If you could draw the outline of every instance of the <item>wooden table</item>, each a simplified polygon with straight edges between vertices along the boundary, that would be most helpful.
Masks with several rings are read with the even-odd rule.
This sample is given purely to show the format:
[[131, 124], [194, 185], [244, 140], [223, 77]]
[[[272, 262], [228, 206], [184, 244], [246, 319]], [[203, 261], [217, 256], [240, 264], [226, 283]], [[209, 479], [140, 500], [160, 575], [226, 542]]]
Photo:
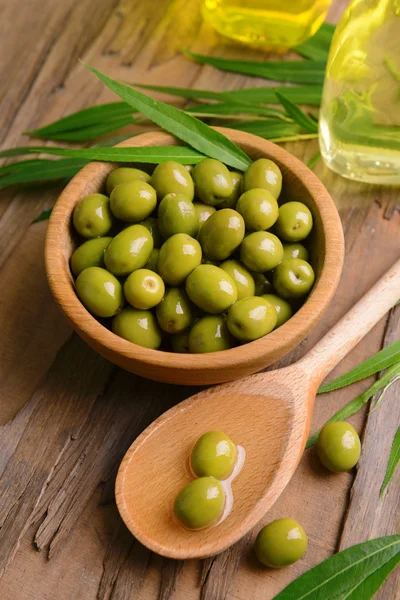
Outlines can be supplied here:
[[[363, 540], [399, 531], [399, 469], [382, 501], [378, 494], [394, 434], [400, 420], [400, 386], [392, 385], [379, 409], [369, 415], [367, 409], [350, 420], [363, 435], [363, 451], [357, 472], [330, 475], [320, 467], [313, 451], [306, 451], [293, 480], [263, 522], [289, 515], [301, 521], [310, 538], [309, 550], [303, 561], [283, 570], [265, 570], [256, 563], [250, 547], [257, 530], [222, 555], [203, 561], [174, 562], [151, 554], [128, 533], [117, 514], [113, 494], [114, 478], [120, 459], [137, 434], [165, 409], [192, 393], [191, 389], [153, 383], [119, 370], [94, 353], [68, 329], [50, 296], [43, 269], [43, 246], [47, 223], [30, 224], [41, 211], [55, 203], [60, 185], [5, 190], [0, 197], [1, 362], [0, 505], [0, 597], [4, 600], [178, 599], [183, 600], [270, 599], [289, 582], [336, 551]], [[115, 100], [111, 93], [78, 63], [78, 57], [115, 77], [133, 81], [223, 90], [265, 84], [265, 81], [220, 72], [194, 63], [178, 54], [183, 47], [220, 56], [261, 58], [261, 53], [244, 49], [221, 38], [201, 21], [198, 0], [27, 0], [23, 3], [0, 0], [2, 36], [0, 59], [0, 87], [1, 141], [4, 148], [29, 142], [20, 134], [90, 104]], [[348, 182], [329, 172], [320, 161], [314, 169], [334, 197], [342, 217], [348, 252], [341, 284], [331, 307], [319, 326], [281, 365], [300, 357], [351, 307], [399, 255], [400, 208], [398, 191]], [[334, 375], [341, 374], [400, 336], [400, 307], [392, 311], [336, 369]], [[365, 381], [344, 390], [317, 399], [313, 430], [371, 382]], [[400, 596], [400, 571], [396, 572], [377, 596], [389, 600]], [[287, 149], [306, 161], [317, 151], [317, 142], [287, 144]], [[347, 0], [334, 1], [329, 20], [338, 20]]]

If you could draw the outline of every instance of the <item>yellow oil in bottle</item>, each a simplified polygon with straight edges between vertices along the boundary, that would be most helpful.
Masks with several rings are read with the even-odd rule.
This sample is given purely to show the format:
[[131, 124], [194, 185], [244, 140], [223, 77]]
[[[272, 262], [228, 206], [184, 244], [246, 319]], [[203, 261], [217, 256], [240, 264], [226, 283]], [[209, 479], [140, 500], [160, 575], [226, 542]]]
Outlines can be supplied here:
[[345, 12], [336, 30], [332, 44], [328, 63], [320, 115], [320, 142], [321, 152], [326, 164], [334, 171], [348, 178], [371, 183], [400, 184], [400, 0], [353, 0]]
[[202, 6], [203, 17], [221, 34], [256, 47], [260, 47], [277, 51], [284, 51], [303, 42], [317, 31], [325, 19], [331, 0], [204, 0]]

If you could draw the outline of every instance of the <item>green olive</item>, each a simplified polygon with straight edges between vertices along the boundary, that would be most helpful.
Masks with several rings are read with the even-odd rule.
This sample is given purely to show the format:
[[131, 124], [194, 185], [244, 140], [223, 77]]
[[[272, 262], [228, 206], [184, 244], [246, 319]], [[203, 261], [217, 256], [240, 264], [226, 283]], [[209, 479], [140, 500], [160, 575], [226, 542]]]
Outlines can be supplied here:
[[218, 315], [208, 315], [199, 319], [192, 327], [189, 334], [189, 351], [192, 353], [199, 353], [214, 352], [228, 349], [234, 346], [234, 341], [227, 327], [225, 317]]
[[269, 229], [276, 221], [278, 217], [278, 204], [274, 196], [267, 190], [260, 188], [256, 188], [247, 191], [242, 194], [239, 199], [236, 206], [236, 210], [243, 216], [247, 230], [252, 231], [260, 231]]
[[184, 290], [180, 288], [168, 288], [163, 299], [156, 309], [157, 320], [161, 328], [169, 334], [176, 334], [181, 332], [188, 328], [193, 323], [194, 319], [193, 308]]
[[134, 223], [138, 223], [148, 217], [154, 210], [157, 204], [157, 198], [155, 190], [149, 184], [139, 180], [119, 184], [113, 190], [110, 197], [110, 208], [115, 217], [125, 222]]
[[206, 158], [195, 165], [192, 171], [192, 175], [195, 186], [196, 195], [203, 203], [215, 206], [228, 199], [233, 192], [233, 184], [231, 175], [227, 167], [219, 161], [211, 158]]
[[262, 297], [271, 303], [275, 307], [277, 314], [277, 320], [275, 328], [281, 327], [280, 326], [290, 319], [294, 311], [288, 301], [282, 298], [275, 294], [270, 293], [262, 295]]
[[175, 500], [174, 507], [174, 513], [181, 523], [188, 529], [201, 529], [210, 525], [219, 519], [222, 515], [225, 503], [225, 494], [221, 483], [216, 479], [212, 477], [202, 477], [193, 480], [180, 491]]
[[308, 236], [313, 226], [313, 220], [312, 215], [307, 206], [300, 202], [288, 202], [279, 207], [279, 215], [275, 225], [275, 231], [279, 237], [288, 242], [297, 242], [302, 240]]
[[72, 255], [70, 262], [72, 274], [76, 277], [85, 269], [92, 266], [103, 267], [104, 265], [104, 253], [113, 238], [110, 237], [102, 237], [91, 239], [85, 242], [76, 249]]
[[176, 353], [189, 353], [189, 331], [183, 331], [183, 332], [171, 336], [171, 342], [172, 350]]
[[333, 472], [342, 472], [347, 471], [354, 467], [358, 461], [360, 456], [361, 446], [359, 436], [353, 427], [348, 422], [332, 422], [327, 424], [322, 428], [317, 440], [317, 453], [323, 465], [329, 470]]
[[158, 273], [157, 268], [160, 250], [157, 248], [153, 248], [149, 259], [145, 266], [147, 270], [148, 269], [152, 271]]
[[160, 346], [162, 339], [162, 334], [155, 318], [151, 311], [145, 310], [140, 310], [133, 308], [125, 308], [114, 317], [112, 324], [112, 331], [117, 335], [131, 342], [150, 349], [156, 349]]
[[209, 431], [201, 436], [197, 441], [191, 453], [190, 461], [192, 470], [195, 476], [200, 477], [211, 476], [221, 480], [225, 479], [230, 476], [235, 466], [237, 459], [237, 449], [235, 444], [226, 434], [221, 431]]
[[110, 273], [101, 267], [92, 266], [81, 272], [76, 281], [75, 286], [76, 292], [83, 305], [93, 314], [99, 317], [110, 317], [115, 315], [122, 307], [124, 303], [123, 293], [121, 283]]
[[150, 258], [153, 247], [153, 239], [148, 229], [142, 225], [136, 224], [128, 227], [115, 236], [106, 251], [104, 257], [106, 268], [115, 275], [125, 276], [137, 269], [144, 267]]
[[216, 212], [216, 210], [214, 207], [198, 202], [194, 202], [193, 205], [195, 209], [197, 216], [198, 220], [198, 224], [199, 230], [200, 230], [204, 223], [212, 214]]
[[124, 292], [126, 300], [135, 308], [140, 309], [148, 309], [152, 308], [160, 303], [164, 295], [165, 289], [164, 282], [158, 274], [148, 269], [138, 269], [130, 274], [127, 278], [124, 284]]
[[255, 285], [253, 276], [239, 261], [233, 260], [228, 260], [220, 263], [220, 268], [222, 269], [230, 275], [234, 281], [238, 292], [238, 300], [245, 297], [255, 295]]
[[283, 298], [298, 298], [307, 294], [311, 289], [314, 283], [315, 277], [313, 269], [309, 263], [300, 259], [287, 259], [281, 261], [274, 271], [273, 280], [273, 284], [279, 296]]
[[307, 249], [303, 245], [299, 243], [294, 243], [290, 244], [283, 244], [283, 260], [293, 258], [298, 258], [309, 262], [309, 253]]
[[262, 188], [267, 190], [277, 199], [281, 191], [282, 185], [282, 174], [279, 168], [275, 163], [268, 159], [261, 158], [252, 163], [248, 168], [244, 174], [242, 187], [244, 192], [256, 188]]
[[107, 179], [106, 186], [106, 190], [108, 195], [110, 195], [114, 188], [121, 183], [125, 183], [137, 180], [149, 183], [150, 179], [150, 175], [143, 171], [138, 169], [134, 168], [121, 167], [116, 169], [111, 172]]
[[192, 201], [194, 196], [194, 186], [192, 178], [187, 169], [182, 165], [173, 161], [165, 161], [156, 167], [152, 175], [150, 183], [156, 191], [158, 199], [161, 200], [168, 194], [175, 193], [183, 194], [188, 200]]
[[204, 254], [209, 258], [216, 260], [224, 260], [230, 256], [233, 252], [241, 243], [243, 239], [245, 231], [245, 226], [242, 216], [236, 211], [232, 209], [221, 209], [212, 214], [202, 227], [199, 234], [199, 241], [202, 247]]
[[173, 193], [165, 196], [160, 203], [158, 211], [158, 224], [160, 232], [163, 238], [166, 239], [177, 233], [185, 233], [193, 237], [197, 235], [199, 224], [198, 217], [192, 201], [188, 200], [183, 194], [177, 194]]
[[262, 297], [254, 296], [244, 298], [238, 301], [229, 309], [227, 321], [228, 328], [233, 336], [243, 342], [253, 341], [271, 332], [275, 327], [277, 320], [277, 313], [273, 304]]
[[272, 284], [265, 275], [264, 273], [251, 272], [255, 283], [255, 296], [261, 296], [265, 294], [271, 293], [275, 292]]
[[157, 271], [165, 282], [170, 285], [174, 286], [182, 284], [191, 272], [200, 265], [202, 256], [201, 247], [198, 241], [186, 234], [180, 233], [172, 236], [165, 241], [160, 250]]
[[262, 272], [268, 271], [273, 269], [281, 262], [283, 255], [283, 249], [282, 244], [278, 237], [271, 233], [262, 231], [258, 231], [250, 234], [245, 237], [240, 248], [240, 256], [241, 260], [251, 271]]
[[225, 271], [218, 267], [212, 265], [202, 264], [195, 269], [188, 277], [186, 281], [186, 290], [188, 295], [192, 302], [202, 310], [208, 313], [217, 314], [225, 312], [237, 299], [237, 289], [233, 280]]
[[163, 240], [159, 228], [157, 219], [153, 217], [149, 217], [139, 224], [147, 228], [151, 234], [153, 238], [154, 248], [158, 249], [162, 246]]
[[302, 558], [307, 550], [308, 540], [306, 533], [299, 523], [293, 519], [289, 518], [284, 518], [273, 521], [261, 529], [257, 537], [255, 544], [255, 550], [258, 560], [263, 564], [271, 568], [286, 566], [292, 564]]
[[102, 194], [96, 193], [88, 196], [80, 200], [75, 207], [73, 214], [73, 223], [77, 232], [85, 238], [89, 239], [106, 235], [110, 230], [113, 224], [113, 216], [110, 209], [110, 202], [108, 197]]
[[228, 198], [222, 202], [218, 204], [218, 209], [226, 208], [230, 208], [235, 209], [236, 205], [241, 193], [242, 182], [243, 176], [241, 173], [235, 172], [231, 172], [231, 176], [233, 188], [232, 192]]

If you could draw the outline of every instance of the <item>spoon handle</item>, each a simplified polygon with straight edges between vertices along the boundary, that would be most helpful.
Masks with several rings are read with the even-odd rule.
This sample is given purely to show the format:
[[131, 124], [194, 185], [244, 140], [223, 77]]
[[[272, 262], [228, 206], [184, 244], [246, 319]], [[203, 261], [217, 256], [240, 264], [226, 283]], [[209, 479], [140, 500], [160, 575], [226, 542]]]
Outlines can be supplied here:
[[322, 339], [297, 364], [310, 374], [315, 381], [319, 384], [325, 377], [395, 304], [400, 298], [400, 258], [385, 274]]

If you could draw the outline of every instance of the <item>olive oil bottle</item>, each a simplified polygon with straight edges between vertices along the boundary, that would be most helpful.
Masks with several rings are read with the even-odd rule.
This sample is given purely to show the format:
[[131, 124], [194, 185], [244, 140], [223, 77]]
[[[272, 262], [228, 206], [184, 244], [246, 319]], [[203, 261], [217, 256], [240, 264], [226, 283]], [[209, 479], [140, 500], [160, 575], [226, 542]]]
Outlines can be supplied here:
[[289, 48], [299, 44], [315, 34], [325, 19], [331, 0], [203, 0], [202, 9], [203, 17], [221, 34], [256, 47], [277, 51], [285, 51]]
[[371, 183], [390, 184], [400, 184], [400, 0], [353, 0], [346, 10], [335, 32], [328, 62], [320, 116], [320, 130], [319, 135], [321, 152], [325, 162], [332, 170], [348, 178]]

